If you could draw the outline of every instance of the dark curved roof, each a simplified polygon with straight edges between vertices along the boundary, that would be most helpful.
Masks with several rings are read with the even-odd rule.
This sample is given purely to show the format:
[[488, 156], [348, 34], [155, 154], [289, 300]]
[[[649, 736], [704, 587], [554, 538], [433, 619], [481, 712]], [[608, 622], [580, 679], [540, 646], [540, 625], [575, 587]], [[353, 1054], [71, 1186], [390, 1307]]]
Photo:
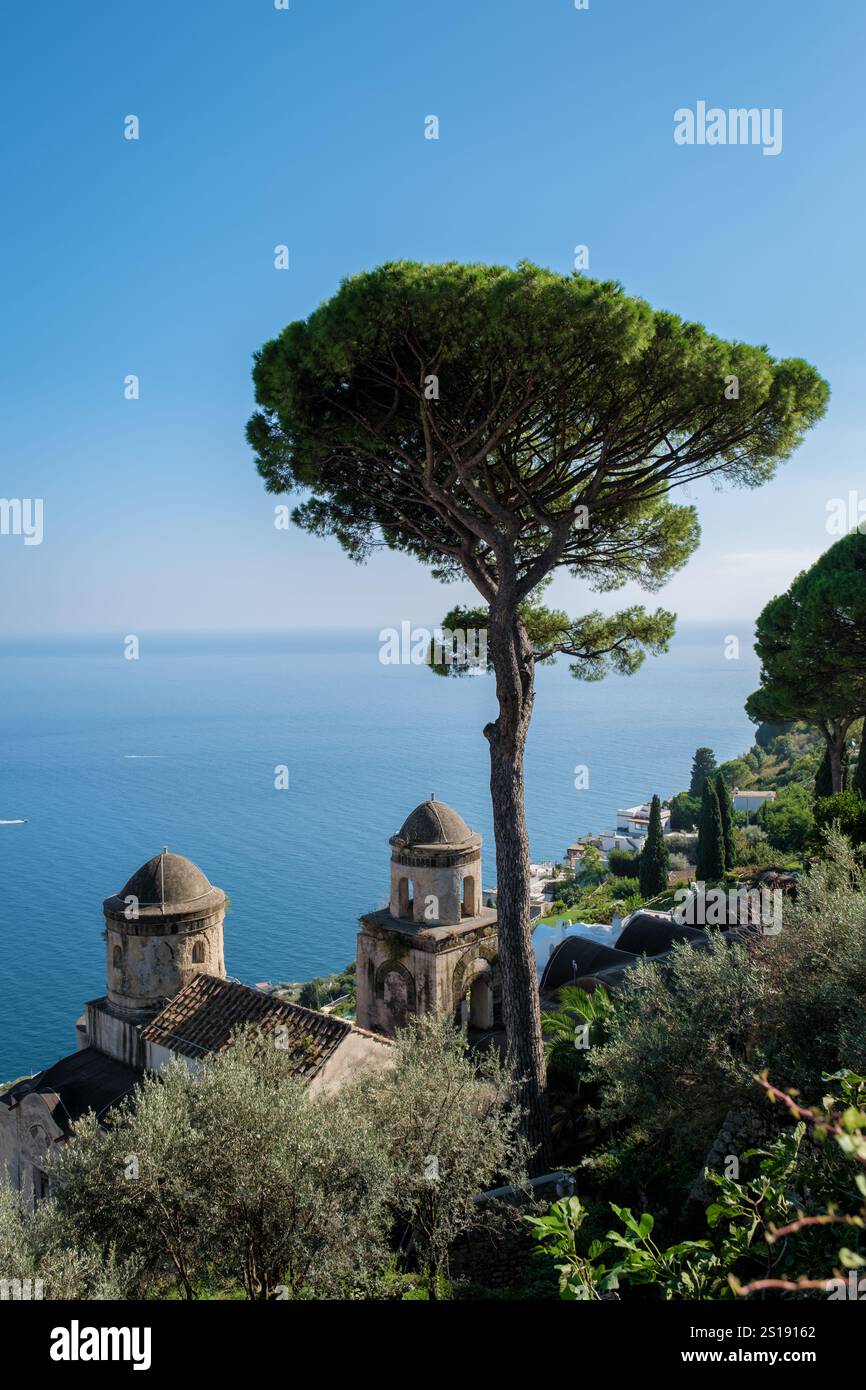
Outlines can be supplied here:
[[617, 949], [649, 956], [656, 956], [668, 950], [674, 941], [688, 941], [696, 944], [705, 939], [705, 934], [699, 930], [653, 914], [637, 911], [629, 920], [618, 937], [616, 944]]
[[139, 911], [173, 915], [186, 912], [213, 911], [224, 903], [225, 895], [221, 890], [211, 885], [204, 873], [190, 859], [164, 851], [149, 860], [134, 873], [119, 893], [106, 900], [105, 909], [113, 914], [122, 913], [127, 899], [131, 897], [137, 899]]
[[472, 832], [458, 812], [447, 804], [431, 798], [417, 806], [406, 819], [399, 832], [392, 838], [391, 843], [401, 847], [462, 848], [481, 844], [481, 836]]
[[141, 1072], [99, 1051], [91, 1046], [61, 1059], [49, 1068], [7, 1090], [0, 1097], [0, 1102], [11, 1108], [28, 1094], [40, 1094], [63, 1133], [68, 1133], [72, 1124], [90, 1109], [101, 1115], [129, 1095], [141, 1082]]
[[609, 991], [617, 989], [639, 958], [631, 955], [626, 962], [612, 965], [587, 975], [576, 978], [573, 983], [589, 992], [600, 986]]
[[565, 985], [578, 982], [580, 978], [593, 975], [608, 968], [633, 965], [636, 958], [633, 953], [627, 952], [578, 936], [568, 936], [554, 950], [545, 965], [539, 984], [540, 993], [551, 992]]

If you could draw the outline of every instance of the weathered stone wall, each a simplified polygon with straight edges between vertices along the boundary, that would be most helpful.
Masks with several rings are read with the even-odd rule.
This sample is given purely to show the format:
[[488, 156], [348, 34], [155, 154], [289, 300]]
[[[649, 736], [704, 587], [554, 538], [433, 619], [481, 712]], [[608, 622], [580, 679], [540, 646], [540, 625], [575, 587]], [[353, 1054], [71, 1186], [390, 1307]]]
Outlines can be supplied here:
[[10, 1108], [4, 1105], [0, 1106], [0, 1179], [20, 1191], [29, 1210], [33, 1209], [33, 1167], [44, 1170], [48, 1153], [62, 1136], [62, 1132], [52, 1117], [49, 1107], [41, 1094], [26, 1095], [17, 1105]]
[[491, 1027], [494, 985], [498, 978], [496, 915], [490, 911], [449, 930], [445, 928], [427, 929], [408, 928], [404, 931], [384, 925], [382, 913], [364, 919], [365, 927], [358, 935], [356, 953], [357, 1022], [361, 1028], [391, 1036], [413, 1016], [454, 1017], [474, 978], [479, 978], [478, 997], [480, 1013], [471, 1021], [481, 1027]]
[[[479, 912], [481, 907], [481, 856], [478, 850], [463, 852], [421, 855], [413, 851], [396, 851], [392, 854], [390, 911], [393, 918], [407, 916], [406, 900], [408, 882], [412, 884], [411, 919], [422, 926], [455, 925]], [[464, 881], [467, 886], [464, 902]]]
[[225, 978], [223, 939], [223, 910], [206, 918], [168, 919], [164, 923], [148, 918], [122, 923], [113, 918], [106, 918], [107, 962], [106, 966], [107, 998], [114, 1009], [141, 1016], [160, 1007], [165, 1000], [173, 997], [197, 975], [204, 973]]
[[137, 1022], [114, 1013], [106, 998], [89, 1001], [85, 1006], [86, 1031], [85, 1046], [90, 1046], [135, 1068], [142, 1069], [145, 1064], [145, 1052]]
[[366, 1073], [387, 1071], [394, 1067], [394, 1049], [388, 1042], [354, 1028], [339, 1045], [310, 1083], [309, 1091], [312, 1097], [321, 1094], [332, 1095], [344, 1085]]

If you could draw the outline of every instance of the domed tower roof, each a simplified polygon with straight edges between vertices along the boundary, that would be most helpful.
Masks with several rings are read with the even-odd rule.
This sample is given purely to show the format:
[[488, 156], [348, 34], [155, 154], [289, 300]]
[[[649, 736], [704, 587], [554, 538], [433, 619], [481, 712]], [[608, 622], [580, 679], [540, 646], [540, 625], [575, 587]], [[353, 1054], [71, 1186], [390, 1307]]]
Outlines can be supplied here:
[[478, 847], [481, 843], [481, 836], [470, 829], [460, 814], [450, 806], [432, 797], [423, 802], [412, 811], [397, 834], [389, 842], [396, 848], [452, 850]]
[[164, 851], [150, 859], [134, 873], [120, 892], [105, 900], [104, 907], [107, 914], [124, 916], [127, 900], [131, 897], [136, 899], [140, 915], [171, 916], [212, 912], [223, 905], [226, 894], [211, 884], [203, 872], [188, 858]]

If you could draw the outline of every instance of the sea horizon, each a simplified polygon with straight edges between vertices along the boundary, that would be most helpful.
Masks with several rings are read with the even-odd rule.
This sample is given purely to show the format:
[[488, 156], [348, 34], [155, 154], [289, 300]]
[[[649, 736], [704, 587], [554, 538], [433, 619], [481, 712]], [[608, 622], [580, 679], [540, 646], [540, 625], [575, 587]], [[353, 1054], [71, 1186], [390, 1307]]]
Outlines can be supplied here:
[[[435, 793], [482, 833], [484, 887], [496, 880], [484, 723], [497, 713], [492, 679], [442, 679], [418, 665], [382, 665], [378, 628], [141, 633], [138, 660], [125, 660], [122, 633], [0, 639], [0, 683], [6, 715], [0, 747], [0, 1010], [0, 1080], [39, 1069], [75, 1048], [75, 1023], [85, 1001], [104, 993], [103, 901], [164, 846], [195, 861], [232, 899], [226, 926], [226, 970], [246, 983], [305, 979], [342, 968], [354, 957], [358, 915], [387, 901], [390, 839], [416, 804]], [[637, 674], [587, 684], [571, 679], [567, 659], [540, 669], [526, 761], [527, 820], [533, 860], [564, 860], [566, 846], [582, 834], [612, 827], [618, 806], [638, 803], [655, 792], [666, 798], [687, 784], [693, 749], [707, 743], [721, 762], [744, 751], [753, 740], [742, 702], [759, 677], [750, 633], [734, 622], [681, 623], [667, 655], [647, 659]], [[576, 767], [588, 768], [589, 787], [575, 789]], [[731, 635], [741, 642], [737, 660], [724, 655]], [[278, 767], [288, 769], [288, 789], [274, 786]]]

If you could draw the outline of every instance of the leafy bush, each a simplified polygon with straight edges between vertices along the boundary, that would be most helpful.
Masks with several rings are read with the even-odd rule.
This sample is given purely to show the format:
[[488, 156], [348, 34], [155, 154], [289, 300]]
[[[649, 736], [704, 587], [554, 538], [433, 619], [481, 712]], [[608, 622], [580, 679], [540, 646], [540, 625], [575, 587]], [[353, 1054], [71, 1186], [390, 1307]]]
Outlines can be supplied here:
[[619, 878], [631, 878], [636, 879], [638, 875], [639, 854], [615, 848], [608, 852], [608, 866], [612, 875]]
[[683, 791], [674, 796], [670, 802], [670, 831], [692, 831], [696, 829], [701, 809], [701, 796], [692, 796], [687, 792]]
[[559, 990], [560, 1009], [542, 1012], [542, 1025], [549, 1078], [553, 1084], [565, 1082], [574, 1085], [576, 1091], [580, 1093], [590, 1047], [597, 1046], [606, 1040], [608, 1025], [614, 1015], [614, 1006], [608, 993], [602, 986], [590, 993], [577, 986], [564, 986]]
[[740, 787], [750, 782], [752, 777], [751, 769], [744, 758], [737, 758], [725, 763], [720, 766], [719, 771], [730, 789], [736, 786]]
[[813, 843], [820, 845], [826, 832], [834, 826], [838, 826], [840, 832], [856, 845], [866, 844], [866, 801], [855, 791], [849, 790], [838, 794], [818, 798], [815, 803], [814, 810], [815, 833], [813, 837]]
[[614, 899], [627, 899], [640, 893], [640, 884], [637, 878], [612, 877], [608, 885], [605, 885]]
[[684, 856], [690, 864], [696, 864], [697, 844], [696, 839], [688, 834], [674, 833], [667, 837], [668, 850], [670, 854]]
[[775, 800], [767, 801], [758, 812], [757, 822], [765, 830], [769, 844], [774, 848], [790, 852], [800, 852], [805, 846], [814, 828], [811, 798], [805, 786], [799, 783], [791, 783], [778, 792]]
[[766, 836], [758, 826], [739, 826], [735, 825], [733, 831], [735, 866], [763, 868], [777, 866], [779, 858], [779, 851], [773, 849]]
[[820, 1086], [822, 1075], [846, 1068], [862, 1074], [866, 1066], [866, 872], [848, 842], [831, 835], [825, 858], [800, 880], [798, 901], [783, 900], [781, 929], [777, 934], [755, 935], [744, 945], [728, 946], [716, 935], [705, 952], [678, 945], [664, 965], [647, 961], [629, 971], [614, 1002], [616, 1014], [605, 1042], [590, 1054], [586, 1078], [598, 1085], [597, 1113], [601, 1122], [620, 1136], [637, 1135], [639, 1146], [667, 1155], [676, 1149], [680, 1163], [698, 1165], [729, 1109], [754, 1102], [754, 1074], [768, 1068], [780, 1085]]
[[476, 1203], [476, 1194], [497, 1184], [519, 1184], [524, 1180], [526, 1155], [518, 1135], [519, 1114], [511, 1075], [494, 1049], [477, 1056], [470, 1053], [466, 1039], [448, 1024], [426, 1017], [397, 1037], [395, 1071], [363, 1079], [349, 1091], [353, 1111], [368, 1118], [391, 1172], [386, 1199], [393, 1219], [412, 1231], [417, 1255], [426, 1273], [430, 1297], [437, 1297], [441, 1279], [447, 1275], [448, 1250], [458, 1236], [497, 1218], [495, 1205]]
[[750, 1089], [753, 1071], [752, 1046], [761, 1015], [765, 983], [743, 946], [729, 947], [715, 934], [707, 950], [699, 952], [687, 944], [676, 945], [666, 967], [644, 960], [627, 973], [616, 1001], [616, 1015], [605, 1043], [591, 1052], [587, 1077], [599, 1087], [597, 1113], [604, 1126], [621, 1129], [639, 1125], [645, 1142], [668, 1154], [672, 1145], [687, 1152], [691, 1169], [698, 1165], [733, 1101]]
[[[658, 1244], [655, 1217], [645, 1210], [639, 1218], [627, 1207], [609, 1203], [620, 1227], [600, 1236], [587, 1208], [577, 1195], [554, 1203], [544, 1217], [527, 1217], [542, 1253], [555, 1262], [562, 1299], [591, 1301], [616, 1288], [646, 1286], [663, 1299], [722, 1299], [764, 1291], [802, 1293], [810, 1289], [845, 1298], [847, 1291], [843, 1277], [792, 1277], [811, 1240], [818, 1244], [817, 1258], [844, 1270], [866, 1269], [863, 1232], [866, 1227], [866, 1176], [861, 1172], [848, 1184], [853, 1211], [838, 1213], [834, 1199], [846, 1188], [833, 1157], [818, 1170], [814, 1162], [815, 1147], [805, 1139], [809, 1125], [820, 1139], [832, 1136], [847, 1160], [866, 1170], [866, 1078], [847, 1073], [827, 1079], [837, 1084], [839, 1096], [826, 1098], [820, 1111], [809, 1110], [784, 1093], [764, 1082], [769, 1093], [786, 1104], [797, 1123], [778, 1135], [767, 1148], [747, 1151], [742, 1157], [750, 1172], [740, 1177], [706, 1171], [715, 1195], [706, 1210], [707, 1237]], [[832, 1250], [831, 1227], [843, 1225], [849, 1242], [839, 1250]]]
[[[117, 1300], [126, 1298], [136, 1279], [136, 1270], [133, 1264], [120, 1261], [112, 1248], [102, 1249], [98, 1243], [80, 1237], [74, 1226], [53, 1202], [41, 1202], [32, 1215], [27, 1211], [18, 1193], [4, 1183], [0, 1187], [0, 1265], [3, 1280], [31, 1281], [32, 1296], [52, 1300]], [[32, 1287], [35, 1280], [42, 1285], [37, 1293]]]

